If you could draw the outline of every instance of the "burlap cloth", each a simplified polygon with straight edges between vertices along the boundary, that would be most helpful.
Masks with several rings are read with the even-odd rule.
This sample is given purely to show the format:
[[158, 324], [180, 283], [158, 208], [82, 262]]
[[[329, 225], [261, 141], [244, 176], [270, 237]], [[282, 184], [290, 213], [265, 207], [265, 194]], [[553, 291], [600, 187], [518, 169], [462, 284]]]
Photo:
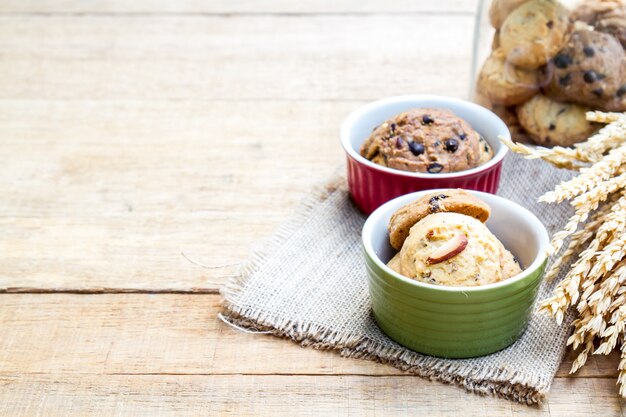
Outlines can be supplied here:
[[[491, 393], [519, 402], [531, 404], [541, 401], [547, 393], [564, 353], [571, 317], [567, 317], [563, 326], [557, 326], [554, 320], [542, 314], [533, 314], [528, 329], [515, 344], [492, 355], [472, 359], [454, 360], [425, 356], [405, 348], [386, 337], [377, 326], [371, 313], [361, 241], [361, 231], [365, 218], [349, 199], [345, 178], [338, 173], [323, 186], [311, 192], [292, 217], [252, 256], [239, 277], [222, 289], [224, 300], [224, 318], [232, 323], [249, 329], [264, 330], [316, 348], [337, 350], [344, 356], [361, 358], [386, 363], [419, 376], [457, 384], [472, 392]], [[560, 181], [571, 178], [572, 172], [555, 169], [540, 161], [528, 161], [509, 153], [504, 163], [499, 195], [519, 203], [537, 215], [551, 234], [561, 226], [569, 214], [566, 207], [537, 203], [537, 198]], [[539, 300], [548, 296], [553, 285], [544, 283], [540, 289]]]

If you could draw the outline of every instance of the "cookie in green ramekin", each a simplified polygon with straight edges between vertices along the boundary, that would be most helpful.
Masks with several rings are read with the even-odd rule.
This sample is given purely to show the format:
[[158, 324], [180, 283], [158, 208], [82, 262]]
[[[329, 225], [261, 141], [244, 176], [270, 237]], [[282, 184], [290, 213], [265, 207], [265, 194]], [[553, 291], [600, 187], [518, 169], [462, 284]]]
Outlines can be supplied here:
[[375, 319], [382, 331], [398, 343], [415, 351], [429, 355], [450, 358], [465, 358], [486, 355], [502, 349], [514, 343], [526, 329], [547, 262], [546, 250], [549, 243], [548, 233], [537, 217], [516, 203], [495, 195], [473, 191], [468, 191], [486, 202], [491, 208], [491, 215], [485, 224], [519, 261], [523, 269], [520, 274], [496, 283], [471, 287], [456, 287], [437, 285], [417, 281], [403, 276], [390, 269], [386, 264], [396, 252], [390, 245], [387, 227], [391, 215], [400, 207], [436, 190], [428, 190], [405, 195], [389, 201], [371, 214], [364, 225], [362, 235], [370, 296]]

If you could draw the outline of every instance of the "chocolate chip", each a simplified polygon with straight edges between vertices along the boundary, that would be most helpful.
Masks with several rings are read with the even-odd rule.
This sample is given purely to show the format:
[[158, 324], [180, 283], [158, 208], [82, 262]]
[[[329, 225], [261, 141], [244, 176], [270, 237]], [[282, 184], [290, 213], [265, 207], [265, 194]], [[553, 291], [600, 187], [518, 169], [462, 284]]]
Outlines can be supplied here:
[[487, 152], [489, 152], [489, 148], [486, 144], [484, 147], [484, 151]]
[[591, 91], [594, 95], [600, 98], [601, 97], [602, 97], [604, 92], [602, 88], [598, 88]]
[[422, 154], [424, 154], [425, 150], [424, 146], [420, 143], [419, 143], [413, 141], [409, 142], [409, 149], [413, 155], [418, 156]]
[[434, 122], [434, 118], [433, 118], [429, 115], [424, 115], [422, 118], [423, 123], [426, 124], [430, 124]]
[[570, 84], [571, 80], [571, 73], [569, 73], [559, 78], [559, 84], [563, 86], [566, 86]]
[[428, 165], [427, 170], [430, 173], [438, 173], [442, 171], [444, 166], [438, 163], [432, 163]]
[[405, 143], [401, 136], [396, 139], [396, 141], [395, 145], [397, 149], [402, 149]]
[[441, 141], [440, 140], [436, 140], [433, 144], [434, 147], [439, 147], [441, 145]]
[[[440, 194], [434, 196], [430, 198], [429, 203], [429, 212], [431, 213], [435, 213], [439, 211], [440, 209], [439, 200], [441, 200], [447, 198], [448, 196], [444, 194]], [[430, 171], [430, 166], [429, 168], [429, 173]], [[437, 171], [438, 173], [441, 169]]]
[[549, 128], [547, 128], [551, 131], [552, 131], [556, 129], [556, 125], [554, 123], [550, 123]]
[[593, 57], [595, 53], [595, 51], [593, 47], [591, 46], [584, 46], [583, 49], [583, 53], [588, 57]]
[[551, 19], [550, 21], [546, 22], [546, 26], [550, 29], [552, 29], [554, 25], [554, 23]]
[[572, 64], [573, 60], [571, 56], [566, 54], [558, 54], [554, 57], [553, 61], [555, 66], [562, 69], [566, 68], [571, 64]]
[[459, 134], [459, 138], [462, 140], [466, 140], [467, 136], [467, 134], [463, 132], [464, 133]]
[[616, 92], [616, 96], [620, 97], [626, 94], [626, 84], [624, 85], [622, 85]]
[[583, 73], [583, 78], [586, 83], [591, 83], [596, 82], [599, 78], [598, 73], [592, 70], [588, 70]]
[[393, 122], [390, 126], [392, 132], [395, 132], [396, 128], [396, 124], [394, 123]]
[[453, 138], [449, 138], [451, 139], [448, 139], [444, 142], [445, 148], [446, 151], [451, 152], [453, 153], [457, 151], [459, 144], [457, 140]]
[[438, 194], [440, 195], [436, 195], [430, 198], [429, 203], [432, 204], [433, 202], [448, 198], [448, 196], [444, 194]]

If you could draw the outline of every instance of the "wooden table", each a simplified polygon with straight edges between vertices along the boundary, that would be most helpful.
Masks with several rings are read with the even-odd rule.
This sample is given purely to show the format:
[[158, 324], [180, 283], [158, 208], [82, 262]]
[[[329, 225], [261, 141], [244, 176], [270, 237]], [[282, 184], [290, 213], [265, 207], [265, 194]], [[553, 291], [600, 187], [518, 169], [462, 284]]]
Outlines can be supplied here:
[[[237, 266], [289, 213], [311, 186], [330, 174], [343, 158], [338, 142], [338, 126], [347, 113], [365, 102], [385, 96], [425, 92], [465, 97], [467, 91], [475, 2], [460, 0], [312, 0], [305, 3], [285, 0], [134, 1], [6, 0], [0, 1], [0, 390], [0, 414], [6, 416], [315, 415], [494, 415], [624, 415], [624, 403], [617, 399], [615, 355], [594, 360], [577, 375], [568, 377], [571, 353], [558, 373], [548, 402], [540, 407], [529, 407], [498, 399], [469, 394], [457, 388], [407, 375], [390, 367], [301, 347], [273, 337], [239, 333], [218, 320], [220, 285], [237, 272]], [[197, 263], [222, 267], [208, 270]]]

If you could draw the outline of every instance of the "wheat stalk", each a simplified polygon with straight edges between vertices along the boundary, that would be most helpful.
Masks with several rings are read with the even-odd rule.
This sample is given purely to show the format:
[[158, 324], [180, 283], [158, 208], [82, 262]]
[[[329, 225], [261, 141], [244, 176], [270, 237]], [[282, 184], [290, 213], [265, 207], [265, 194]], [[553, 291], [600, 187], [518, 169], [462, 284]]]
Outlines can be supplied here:
[[510, 149], [514, 152], [524, 156], [527, 159], [542, 159], [554, 165], [559, 168], [570, 169], [577, 169], [586, 166], [580, 162], [587, 162], [577, 159], [576, 154], [572, 149], [560, 147], [548, 148], [537, 146], [530, 146], [515, 142], [503, 136], [499, 136], [499, 140]]
[[581, 368], [592, 354], [608, 354], [619, 347], [621, 357], [618, 380], [620, 395], [626, 398], [626, 113], [588, 112], [586, 116], [589, 121], [607, 124], [586, 141], [569, 148], [545, 148], [518, 144], [504, 138], [499, 139], [513, 151], [529, 159], [541, 159], [557, 167], [578, 170], [577, 176], [556, 186], [554, 190], [544, 194], [539, 200], [549, 204], [568, 203], [574, 211], [562, 230], [554, 234], [548, 251], [549, 255], [558, 255], [546, 275], [547, 279], [553, 279], [567, 266], [568, 270], [553, 291], [552, 296], [539, 302], [539, 310], [552, 315], [560, 325], [571, 307], [577, 316], [572, 322], [573, 331], [566, 343], [575, 350], [580, 349], [570, 371], [575, 372]]
[[590, 167], [580, 169], [581, 174], [566, 182], [559, 184], [554, 191], [549, 192], [540, 197], [540, 201], [548, 203], [559, 203], [577, 196], [590, 190], [611, 178], [619, 171], [622, 164], [626, 157], [626, 146], [621, 146], [611, 151], [604, 157]]

